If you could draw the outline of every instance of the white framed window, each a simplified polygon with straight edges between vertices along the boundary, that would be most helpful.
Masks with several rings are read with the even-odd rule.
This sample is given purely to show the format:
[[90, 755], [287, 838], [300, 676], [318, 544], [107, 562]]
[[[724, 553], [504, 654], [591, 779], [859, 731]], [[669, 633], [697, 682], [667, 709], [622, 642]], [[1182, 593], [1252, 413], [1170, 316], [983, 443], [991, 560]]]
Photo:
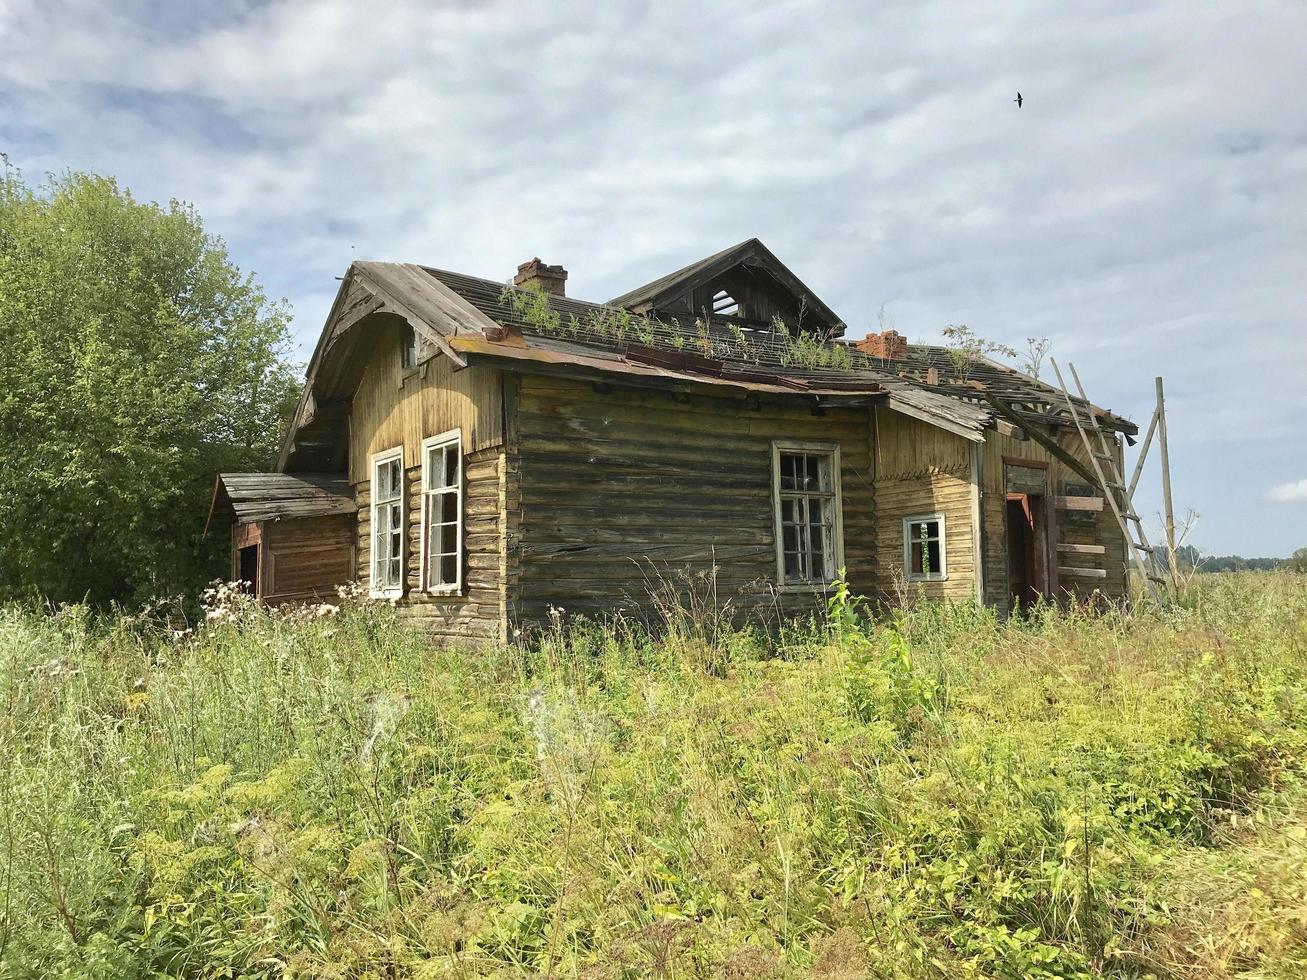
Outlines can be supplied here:
[[373, 597], [392, 598], [403, 596], [405, 557], [404, 553], [405, 517], [403, 447], [398, 447], [372, 456], [371, 463], [371, 565], [370, 590]]
[[832, 581], [843, 564], [842, 507], [840, 489], [840, 461], [838, 444], [776, 441], [772, 443], [773, 490], [778, 582], [781, 587], [801, 589], [824, 586]]
[[941, 581], [947, 579], [947, 567], [945, 529], [945, 518], [942, 512], [903, 518], [904, 554], [904, 575], [908, 581]]
[[423, 587], [429, 592], [443, 594], [461, 593], [463, 585], [463, 470], [460, 429], [426, 439], [422, 444], [422, 521]]

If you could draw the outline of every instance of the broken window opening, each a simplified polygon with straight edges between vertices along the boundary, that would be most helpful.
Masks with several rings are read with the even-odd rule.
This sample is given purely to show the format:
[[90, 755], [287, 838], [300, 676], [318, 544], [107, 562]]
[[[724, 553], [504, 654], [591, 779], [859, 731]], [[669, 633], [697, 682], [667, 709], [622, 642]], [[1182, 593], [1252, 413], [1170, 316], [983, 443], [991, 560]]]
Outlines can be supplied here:
[[838, 476], [838, 451], [835, 447], [774, 444], [775, 517], [778, 535], [778, 579], [785, 586], [826, 585], [836, 577], [842, 556], [841, 527], [841, 506]]
[[947, 578], [945, 542], [945, 521], [942, 513], [903, 518], [904, 550], [904, 575], [910, 581], [939, 581]]

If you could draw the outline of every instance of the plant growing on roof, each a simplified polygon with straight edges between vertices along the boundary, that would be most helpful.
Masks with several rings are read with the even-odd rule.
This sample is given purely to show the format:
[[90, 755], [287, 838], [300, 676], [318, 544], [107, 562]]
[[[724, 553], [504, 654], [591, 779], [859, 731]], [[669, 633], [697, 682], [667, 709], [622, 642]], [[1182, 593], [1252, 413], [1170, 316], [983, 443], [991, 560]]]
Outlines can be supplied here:
[[1051, 340], [1046, 336], [1027, 338], [1027, 347], [1021, 366], [1022, 371], [1035, 379], [1039, 378], [1043, 362], [1051, 347]]
[[1011, 347], [979, 336], [967, 325], [948, 325], [942, 332], [947, 342], [946, 346], [956, 380], [961, 383], [966, 383], [974, 367], [990, 354], [997, 354], [1008, 357], [1017, 357], [1017, 352]]
[[537, 331], [549, 334], [560, 333], [562, 322], [560, 314], [553, 309], [544, 290], [539, 284], [532, 282], [521, 287], [505, 286], [500, 295], [500, 303], [510, 308], [516, 316]]

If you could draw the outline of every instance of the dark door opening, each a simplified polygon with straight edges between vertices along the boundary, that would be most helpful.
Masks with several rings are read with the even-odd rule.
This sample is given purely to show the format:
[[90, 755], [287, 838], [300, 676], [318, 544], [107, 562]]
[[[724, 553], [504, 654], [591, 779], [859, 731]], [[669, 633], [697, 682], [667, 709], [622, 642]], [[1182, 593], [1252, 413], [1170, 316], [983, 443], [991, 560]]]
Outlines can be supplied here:
[[1026, 611], [1042, 597], [1048, 595], [1048, 583], [1042, 496], [1021, 493], [1009, 493], [1006, 502], [1009, 587], [1013, 611]]
[[258, 545], [252, 545], [239, 549], [239, 581], [246, 592], [253, 596], [257, 596], [258, 569]]

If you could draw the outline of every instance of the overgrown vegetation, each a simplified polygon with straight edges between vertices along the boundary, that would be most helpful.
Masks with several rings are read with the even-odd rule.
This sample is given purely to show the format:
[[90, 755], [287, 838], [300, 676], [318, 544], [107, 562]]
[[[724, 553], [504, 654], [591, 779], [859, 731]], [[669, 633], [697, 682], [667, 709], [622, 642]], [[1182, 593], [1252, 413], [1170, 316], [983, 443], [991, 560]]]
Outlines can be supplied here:
[[[965, 324], [951, 325], [942, 330], [955, 381], [963, 384], [969, 379], [971, 371], [988, 356], [994, 354], [1009, 358], [1017, 358], [1017, 351], [1010, 346], [981, 337]], [[1032, 349], [1029, 353], [1024, 369], [1033, 376], [1037, 377], [1046, 349], [1037, 352], [1032, 346], [1038, 342], [1031, 340]]]
[[629, 625], [555, 624], [531, 648], [467, 655], [439, 648], [397, 624], [389, 607], [352, 604], [274, 616], [228, 598], [193, 632], [145, 616], [99, 620], [78, 606], [48, 616], [9, 607], [0, 620], [0, 977], [799, 976], [1024, 976], [1293, 977], [1307, 968], [1307, 582], [1295, 576], [1204, 577], [1177, 608], [1136, 614], [1044, 611], [1003, 625], [981, 609], [920, 604], [887, 623], [870, 624], [847, 592], [836, 593], [828, 621], [788, 632], [782, 641], [669, 616], [674, 629], [658, 642]]
[[695, 318], [692, 332], [683, 329], [679, 322], [667, 322], [618, 307], [599, 307], [582, 317], [572, 313], [564, 317], [551, 303], [548, 294], [536, 285], [522, 287], [504, 286], [499, 301], [536, 333], [615, 345], [637, 344], [649, 347], [662, 347], [710, 358], [760, 364], [771, 361], [781, 365], [808, 368], [848, 369], [867, 359], [844, 344], [805, 331], [793, 336], [783, 319], [774, 316], [768, 331], [746, 330], [732, 323], [725, 331], [711, 328], [707, 316]]
[[59, 600], [138, 601], [155, 594], [197, 590], [226, 564], [223, 540], [200, 541], [215, 471], [263, 469], [275, 460], [282, 424], [299, 390], [297, 373], [288, 361], [288, 310], [267, 300], [256, 282], [232, 265], [222, 241], [206, 234], [195, 210], [175, 201], [165, 206], [140, 202], [111, 180], [81, 173], [51, 178], [45, 186], [30, 186], [0, 158], [0, 425], [0, 598], [39, 596]]

